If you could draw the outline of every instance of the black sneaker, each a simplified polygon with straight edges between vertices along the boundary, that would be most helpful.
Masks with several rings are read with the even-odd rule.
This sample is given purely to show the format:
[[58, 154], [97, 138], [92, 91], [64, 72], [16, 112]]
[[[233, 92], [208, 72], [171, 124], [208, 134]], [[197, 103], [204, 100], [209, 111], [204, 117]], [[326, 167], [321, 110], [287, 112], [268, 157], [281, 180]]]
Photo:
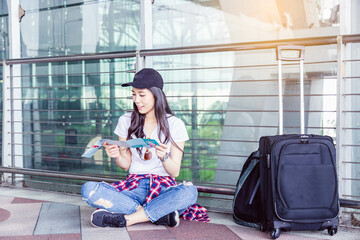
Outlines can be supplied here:
[[180, 223], [179, 215], [178, 211], [175, 211], [162, 217], [155, 222], [153, 222], [157, 225], [164, 225], [172, 227], [177, 227]]
[[98, 227], [115, 227], [119, 228], [127, 226], [126, 225], [126, 219], [124, 218], [124, 214], [110, 212], [106, 210], [102, 209], [97, 210], [92, 213], [91, 217], [91, 222], [93, 226]]

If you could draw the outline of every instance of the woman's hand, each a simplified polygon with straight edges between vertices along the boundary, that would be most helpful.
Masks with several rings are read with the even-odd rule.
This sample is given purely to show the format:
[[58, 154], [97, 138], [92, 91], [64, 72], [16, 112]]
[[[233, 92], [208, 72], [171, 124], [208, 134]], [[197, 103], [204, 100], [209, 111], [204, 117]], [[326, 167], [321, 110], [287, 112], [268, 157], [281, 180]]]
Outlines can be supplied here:
[[166, 157], [167, 151], [167, 145], [160, 143], [160, 146], [156, 145], [155, 148], [156, 148], [156, 152], [155, 152], [157, 156], [161, 159], [164, 159], [165, 155]]
[[[178, 176], [180, 172], [181, 163], [183, 155], [183, 151], [185, 143], [186, 142], [178, 142], [176, 143], [179, 148], [177, 148], [173, 143], [171, 146], [170, 151], [170, 155], [165, 162], [162, 162], [163, 166], [165, 170], [170, 176], [174, 178]], [[167, 146], [164, 144], [162, 144], [160, 142], [160, 146], [156, 146], [156, 153], [159, 158], [163, 160], [167, 153]]]
[[118, 146], [116, 145], [110, 145], [105, 142], [103, 143], [103, 147], [104, 147], [106, 152], [109, 157], [113, 158], [117, 159], [116, 158], [120, 157], [120, 151]]
[[[120, 148], [116, 145], [110, 145], [105, 142], [104, 141], [103, 146], [108, 156], [115, 159], [116, 164], [121, 168], [124, 170], [128, 170], [131, 164], [131, 153], [129, 149], [125, 147], [120, 147]], [[125, 141], [127, 140], [119, 137], [119, 140], [121, 141]]]

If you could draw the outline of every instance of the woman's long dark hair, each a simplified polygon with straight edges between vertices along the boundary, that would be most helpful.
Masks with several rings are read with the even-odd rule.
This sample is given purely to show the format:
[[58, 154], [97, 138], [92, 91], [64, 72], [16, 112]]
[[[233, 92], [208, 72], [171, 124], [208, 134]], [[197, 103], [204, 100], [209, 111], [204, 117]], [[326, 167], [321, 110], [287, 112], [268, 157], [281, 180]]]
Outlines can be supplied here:
[[[173, 144], [180, 150], [182, 151], [178, 146], [173, 140], [171, 136], [168, 122], [167, 118], [174, 115], [171, 110], [168, 104], [166, 97], [164, 93], [160, 88], [156, 87], [152, 87], [147, 89], [153, 94], [155, 101], [155, 116], [157, 120], [157, 123], [159, 127], [158, 137], [162, 143], [166, 144], [170, 141]], [[133, 103], [134, 110], [131, 116], [131, 123], [128, 132], [127, 139], [131, 139], [133, 134], [138, 138], [145, 138], [144, 126], [145, 120], [145, 114], [141, 114], [138, 109], [135, 103]], [[142, 152], [140, 148], [137, 148], [137, 151], [141, 157], [142, 156]], [[160, 139], [161, 133], [165, 135], [165, 139]], [[168, 113], [171, 116], [167, 116]]]

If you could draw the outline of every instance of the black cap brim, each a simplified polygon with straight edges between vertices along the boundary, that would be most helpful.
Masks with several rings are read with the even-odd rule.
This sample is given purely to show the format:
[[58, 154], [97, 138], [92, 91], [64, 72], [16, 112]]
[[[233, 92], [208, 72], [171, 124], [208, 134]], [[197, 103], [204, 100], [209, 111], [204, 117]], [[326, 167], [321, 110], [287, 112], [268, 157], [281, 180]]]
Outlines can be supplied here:
[[130, 84], [133, 82], [131, 82], [122, 84], [120, 85], [123, 87], [133, 86]]
[[125, 83], [120, 86], [125, 87], [131, 86], [135, 88], [142, 89], [148, 88], [152, 86], [148, 86], [145, 84], [134, 82], [128, 82], [130, 83]]

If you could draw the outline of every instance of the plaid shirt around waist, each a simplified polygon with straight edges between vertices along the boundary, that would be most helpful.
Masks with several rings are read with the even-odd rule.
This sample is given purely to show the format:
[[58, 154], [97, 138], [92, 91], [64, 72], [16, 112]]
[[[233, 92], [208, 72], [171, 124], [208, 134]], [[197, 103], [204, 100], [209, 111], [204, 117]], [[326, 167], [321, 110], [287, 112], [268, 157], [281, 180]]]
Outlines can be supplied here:
[[[153, 174], [145, 174], [141, 175], [133, 174], [128, 174], [126, 180], [118, 181], [112, 184], [116, 188], [120, 191], [127, 190], [129, 191], [137, 188], [141, 180], [146, 178], [150, 179], [150, 189], [146, 197], [146, 202], [149, 202], [160, 194], [161, 190], [161, 186], [166, 187], [176, 186], [177, 184], [174, 178], [167, 176], [161, 176]], [[204, 222], [209, 222], [210, 220], [209, 216], [208, 216], [206, 208], [203, 207], [197, 204], [194, 204], [184, 211], [181, 215], [183, 219], [192, 221], [192, 220]]]

